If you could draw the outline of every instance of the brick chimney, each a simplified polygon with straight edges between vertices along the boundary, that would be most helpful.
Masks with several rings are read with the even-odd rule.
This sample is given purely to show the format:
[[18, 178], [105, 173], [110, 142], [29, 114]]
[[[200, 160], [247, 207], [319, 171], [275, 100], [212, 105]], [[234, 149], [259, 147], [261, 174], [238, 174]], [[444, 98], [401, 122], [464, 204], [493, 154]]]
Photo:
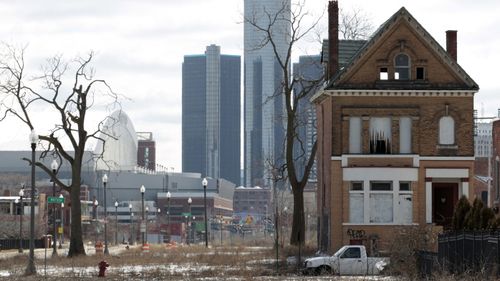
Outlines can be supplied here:
[[334, 0], [329, 2], [328, 9], [328, 34], [329, 38], [328, 45], [328, 50], [329, 54], [328, 61], [328, 80], [334, 77], [339, 68], [339, 63], [338, 59], [339, 55], [339, 51], [338, 47], [339, 43], [338, 34], [339, 18], [339, 14], [338, 1]]
[[447, 31], [446, 32], [446, 48], [448, 53], [452, 59], [456, 62], [457, 62], [457, 31], [455, 30], [449, 30]]

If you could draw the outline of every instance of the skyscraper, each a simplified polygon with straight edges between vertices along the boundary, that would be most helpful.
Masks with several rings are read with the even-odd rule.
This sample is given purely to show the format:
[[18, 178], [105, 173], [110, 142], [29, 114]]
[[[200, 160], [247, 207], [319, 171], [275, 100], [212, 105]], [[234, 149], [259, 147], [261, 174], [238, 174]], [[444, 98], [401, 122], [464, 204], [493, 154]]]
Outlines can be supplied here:
[[212, 178], [224, 178], [238, 184], [240, 183], [240, 71], [241, 61], [239, 56], [220, 54], [220, 46], [212, 45], [207, 47], [204, 55], [185, 55], [182, 67], [182, 161], [183, 172], [197, 172]]
[[279, 65], [271, 44], [261, 45], [265, 38], [265, 33], [255, 28], [250, 22], [263, 26], [269, 25], [269, 18], [266, 14], [273, 15], [280, 14], [279, 18], [272, 26], [273, 39], [280, 58], [285, 58], [290, 41], [290, 0], [244, 0], [244, 7], [244, 107], [244, 155], [245, 185], [249, 186], [258, 185], [265, 185], [270, 176], [269, 164], [278, 165], [283, 161], [284, 139], [284, 123], [285, 119], [283, 94], [281, 95], [281, 84], [283, 72]]

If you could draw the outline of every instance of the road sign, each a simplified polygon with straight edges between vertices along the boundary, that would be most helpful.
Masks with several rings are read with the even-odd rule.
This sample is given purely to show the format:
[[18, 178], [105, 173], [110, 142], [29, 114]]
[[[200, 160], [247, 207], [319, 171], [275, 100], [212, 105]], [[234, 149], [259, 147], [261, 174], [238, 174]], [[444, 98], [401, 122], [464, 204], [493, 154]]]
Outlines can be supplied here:
[[181, 213], [182, 217], [183, 216], [191, 217], [192, 214], [188, 212], [184, 212], [186, 213]]
[[64, 203], [64, 197], [48, 197], [47, 201], [49, 205], [50, 204], [59, 204]]
[[145, 222], [141, 222], [140, 225], [140, 231], [141, 233], [145, 233], [146, 231], [146, 226]]

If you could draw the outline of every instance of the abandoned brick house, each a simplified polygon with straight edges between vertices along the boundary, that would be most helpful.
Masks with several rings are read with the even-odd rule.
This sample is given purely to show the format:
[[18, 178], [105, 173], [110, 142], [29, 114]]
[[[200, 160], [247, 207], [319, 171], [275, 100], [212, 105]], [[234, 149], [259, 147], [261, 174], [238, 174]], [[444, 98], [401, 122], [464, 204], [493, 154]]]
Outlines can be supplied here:
[[471, 196], [473, 192], [474, 149], [473, 136], [473, 98], [479, 87], [457, 63], [457, 31], [446, 31], [447, 49], [443, 49], [404, 7], [387, 20], [359, 50], [345, 67], [338, 67], [338, 1], [331, 1], [329, 5], [328, 84], [311, 99], [316, 104], [318, 136], [318, 186], [319, 242], [321, 250], [334, 251], [343, 245], [363, 243], [370, 248], [377, 246], [379, 250], [390, 250], [390, 243], [402, 228], [415, 227], [426, 227], [438, 232], [450, 225], [454, 206], [461, 195]]

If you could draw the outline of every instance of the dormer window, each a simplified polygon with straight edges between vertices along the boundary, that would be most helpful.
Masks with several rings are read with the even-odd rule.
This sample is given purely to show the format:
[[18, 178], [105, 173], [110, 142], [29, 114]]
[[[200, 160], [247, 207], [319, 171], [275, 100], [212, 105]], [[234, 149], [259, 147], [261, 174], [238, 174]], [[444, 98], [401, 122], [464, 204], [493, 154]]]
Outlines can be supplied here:
[[410, 78], [410, 58], [405, 54], [401, 53], [396, 56], [394, 61], [395, 65], [394, 70], [395, 68], [394, 79], [397, 80], [409, 80]]

